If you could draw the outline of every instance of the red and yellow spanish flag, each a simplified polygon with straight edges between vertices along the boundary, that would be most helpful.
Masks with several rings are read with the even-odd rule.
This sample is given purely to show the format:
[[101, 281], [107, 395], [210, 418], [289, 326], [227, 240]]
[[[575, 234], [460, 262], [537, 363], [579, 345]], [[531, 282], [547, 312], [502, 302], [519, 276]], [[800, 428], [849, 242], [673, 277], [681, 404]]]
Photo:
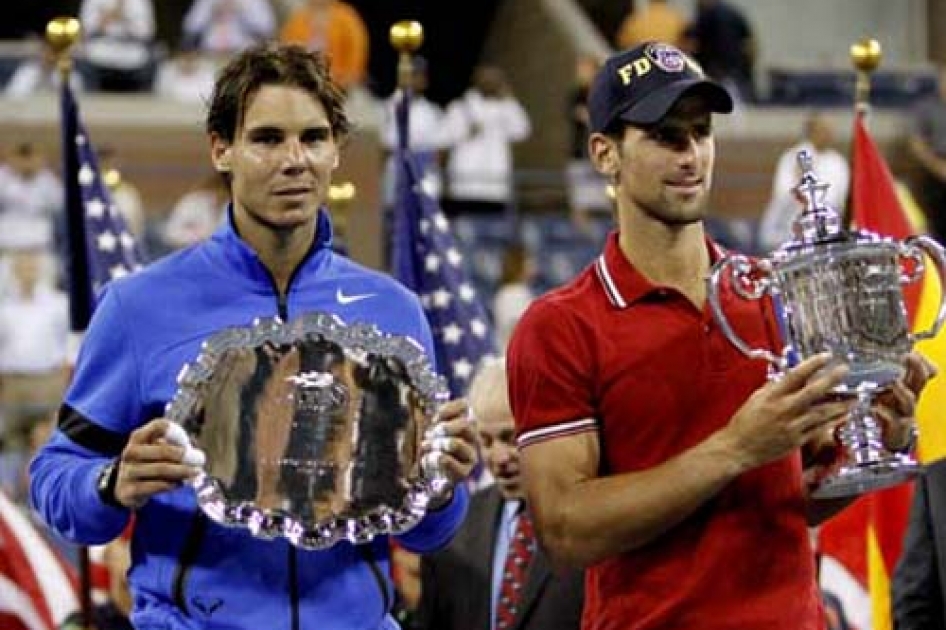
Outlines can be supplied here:
[[[822, 528], [819, 541], [822, 553], [837, 560], [869, 593], [872, 630], [888, 630], [892, 629], [890, 588], [892, 574], [901, 551], [913, 488], [911, 483], [867, 494]], [[852, 191], [851, 206], [853, 223], [858, 228], [902, 240], [920, 230], [917, 218], [923, 216], [905, 189], [898, 191], [888, 167], [865, 126], [863, 113], [858, 112], [855, 117], [852, 157]], [[921, 461], [929, 461], [946, 456], [946, 427], [936, 421], [937, 411], [946, 408], [946, 378], [941, 376], [929, 383], [920, 401], [917, 416], [920, 434], [919, 453]], [[913, 330], [928, 329], [938, 312], [941, 287], [935, 268], [930, 263], [922, 280], [904, 289]], [[946, 333], [918, 344], [916, 349], [937, 365], [942, 373], [946, 367]]]

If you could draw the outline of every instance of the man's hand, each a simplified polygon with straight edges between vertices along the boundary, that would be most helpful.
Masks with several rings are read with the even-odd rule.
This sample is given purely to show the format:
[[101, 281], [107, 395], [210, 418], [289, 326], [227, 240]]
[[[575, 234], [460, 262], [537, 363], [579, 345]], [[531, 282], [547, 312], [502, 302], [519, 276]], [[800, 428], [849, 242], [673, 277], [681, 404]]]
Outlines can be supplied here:
[[839, 423], [849, 411], [853, 403], [849, 400], [838, 400], [831, 395], [833, 389], [841, 383], [849, 368], [843, 365], [829, 365], [832, 357], [826, 353], [809, 358], [790, 370], [777, 381], [768, 383], [753, 394], [736, 413], [724, 431], [733, 442], [745, 468], [751, 469], [783, 457]]
[[166, 419], [160, 418], [152, 421], [132, 432], [128, 442], [121, 454], [115, 489], [115, 499], [123, 506], [130, 509], [137, 509], [146, 503], [150, 497], [158, 493], [175, 489], [199, 472], [199, 463], [185, 463], [185, 454], [190, 460], [190, 454], [197, 451], [172, 442], [166, 437], [173, 423]]
[[883, 422], [883, 436], [884, 446], [889, 450], [899, 453], [908, 449], [912, 446], [916, 422], [915, 415], [917, 401], [926, 385], [938, 372], [937, 367], [922, 355], [916, 352], [910, 352], [905, 359], [905, 373], [902, 379], [876, 398], [872, 410], [876, 418]]
[[470, 476], [478, 460], [477, 439], [473, 424], [469, 418], [467, 400], [460, 399], [448, 402], [440, 408], [434, 425], [429, 429], [421, 447], [421, 457], [432, 456], [437, 459], [436, 466], [449, 478], [451, 485], [455, 485]]

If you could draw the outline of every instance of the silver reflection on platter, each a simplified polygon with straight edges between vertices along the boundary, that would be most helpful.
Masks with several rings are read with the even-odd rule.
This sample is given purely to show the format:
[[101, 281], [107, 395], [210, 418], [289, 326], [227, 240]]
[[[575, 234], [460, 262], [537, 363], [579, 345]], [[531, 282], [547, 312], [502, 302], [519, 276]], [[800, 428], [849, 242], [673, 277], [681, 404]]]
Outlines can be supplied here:
[[[798, 156], [801, 180], [795, 190], [805, 206], [792, 226], [795, 236], [763, 260], [755, 261], [740, 255], [726, 255], [716, 262], [707, 281], [708, 301], [725, 337], [746, 356], [768, 360], [775, 379], [800, 361], [826, 351], [850, 367], [849, 375], [832, 393], [855, 401], [853, 409], [836, 433], [841, 455], [833, 468], [811, 493], [818, 498], [846, 497], [891, 486], [914, 478], [922, 469], [910, 453], [892, 453], [884, 447], [883, 424], [872, 409], [877, 397], [887, 391], [905, 374], [904, 360], [916, 341], [935, 337], [946, 321], [946, 295], [941, 294], [937, 315], [928, 330], [911, 333], [902, 288], [923, 278], [926, 256], [934, 263], [942, 287], [946, 276], [946, 250], [930, 237], [916, 236], [898, 241], [868, 232], [842, 229], [839, 213], [822, 203], [828, 184], [816, 178], [810, 153], [802, 150]], [[729, 286], [737, 297], [749, 300], [770, 299], [782, 338], [776, 351], [750, 347], [731, 327], [721, 304], [722, 287]]]
[[204, 342], [199, 356], [178, 374], [178, 390], [167, 409], [165, 417], [183, 426], [192, 443], [207, 455], [203, 469], [192, 481], [200, 508], [215, 522], [247, 528], [253, 535], [266, 538], [281, 537], [304, 549], [325, 549], [343, 540], [358, 544], [368, 542], [378, 535], [403, 533], [419, 523], [430, 502], [449, 490], [449, 482], [428, 457], [421, 458], [421, 440], [435, 423], [438, 407], [449, 398], [445, 381], [433, 371], [422, 347], [408, 337], [386, 334], [367, 324], [347, 325], [334, 315], [312, 312], [288, 323], [275, 318], [255, 320], [253, 326], [223, 330]]

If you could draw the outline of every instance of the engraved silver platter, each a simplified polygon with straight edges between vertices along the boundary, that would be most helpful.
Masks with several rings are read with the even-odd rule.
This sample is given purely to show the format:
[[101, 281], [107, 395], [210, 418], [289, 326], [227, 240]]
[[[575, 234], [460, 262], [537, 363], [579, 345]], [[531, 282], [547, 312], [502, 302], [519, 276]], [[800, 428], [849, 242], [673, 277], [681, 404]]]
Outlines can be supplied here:
[[207, 456], [201, 471], [192, 481], [200, 508], [217, 523], [247, 528], [255, 537], [282, 538], [303, 549], [324, 549], [342, 541], [363, 544], [379, 535], [403, 533], [419, 523], [432, 499], [445, 493], [448, 481], [421, 456], [421, 440], [436, 421], [437, 408], [449, 398], [445, 381], [434, 372], [421, 346], [407, 337], [381, 333], [374, 325], [347, 325], [331, 313], [310, 313], [286, 324], [277, 318], [258, 319], [251, 326], [227, 329], [206, 340], [197, 359], [184, 367], [178, 377], [178, 389], [165, 415], [183, 427], [190, 442]]

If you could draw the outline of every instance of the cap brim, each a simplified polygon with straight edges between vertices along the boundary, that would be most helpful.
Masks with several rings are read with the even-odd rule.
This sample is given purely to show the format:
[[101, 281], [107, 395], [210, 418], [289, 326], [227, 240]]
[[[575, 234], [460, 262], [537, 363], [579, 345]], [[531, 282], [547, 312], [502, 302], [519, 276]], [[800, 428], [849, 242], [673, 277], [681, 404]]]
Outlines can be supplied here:
[[732, 98], [726, 89], [719, 84], [706, 79], [691, 79], [673, 83], [655, 91], [620, 115], [619, 119], [632, 124], [649, 125], [657, 122], [664, 117], [683, 96], [693, 94], [698, 94], [704, 97], [710, 111], [716, 113], [728, 113], [732, 112], [734, 105]]

